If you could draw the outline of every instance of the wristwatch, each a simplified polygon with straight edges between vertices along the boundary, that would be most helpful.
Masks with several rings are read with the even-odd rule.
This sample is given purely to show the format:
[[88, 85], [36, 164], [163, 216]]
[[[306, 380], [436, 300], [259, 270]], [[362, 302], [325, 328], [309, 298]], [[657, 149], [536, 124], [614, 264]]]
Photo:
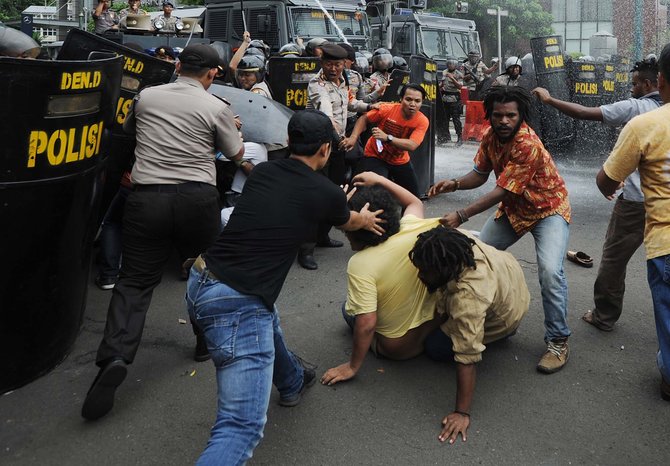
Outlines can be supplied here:
[[392, 143], [394, 139], [394, 138], [391, 134], [387, 135], [387, 142]]

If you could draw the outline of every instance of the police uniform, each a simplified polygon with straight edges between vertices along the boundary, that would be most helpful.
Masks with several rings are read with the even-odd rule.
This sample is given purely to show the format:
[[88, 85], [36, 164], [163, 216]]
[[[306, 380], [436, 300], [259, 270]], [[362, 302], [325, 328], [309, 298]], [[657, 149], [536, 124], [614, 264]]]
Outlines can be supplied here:
[[[227, 103], [208, 93], [198, 79], [182, 75], [173, 83], [146, 88], [138, 94], [123, 128], [136, 130], [136, 161], [130, 175], [135, 188], [126, 201], [123, 223], [123, 258], [119, 279], [113, 290], [104, 335], [97, 354], [96, 362], [101, 368], [101, 378], [106, 367], [124, 361], [127, 365], [133, 361], [140, 342], [146, 315], [154, 288], [160, 283], [163, 269], [176, 247], [182, 258], [195, 257], [215, 241], [220, 229], [219, 195], [216, 185], [215, 153], [219, 151], [231, 158], [241, 151], [243, 144], [236, 127], [233, 114]], [[200, 44], [186, 47], [180, 56], [180, 62], [202, 68], [215, 68], [220, 62], [217, 52], [209, 46]], [[99, 411], [102, 396], [95, 384], [106, 382], [96, 379], [83, 406], [82, 415], [89, 419], [105, 415]]]
[[474, 91], [479, 83], [483, 81], [487, 78], [486, 70], [488, 69], [484, 63], [480, 59], [474, 66], [468, 61], [465, 62], [463, 66], [465, 71], [464, 76], [464, 80], [466, 84], [469, 91]]
[[443, 74], [442, 91], [443, 95], [442, 99], [447, 117], [446, 128], [448, 134], [449, 120], [453, 121], [454, 129], [457, 135], [458, 141], [460, 141], [462, 137], [462, 125], [460, 120], [460, 116], [462, 113], [463, 105], [461, 99], [460, 87], [457, 86], [447, 75], [447, 73], [451, 73], [458, 83], [463, 87], [463, 74], [457, 70], [450, 72], [446, 69], [441, 73]]
[[119, 13], [120, 23], [119, 23], [121, 28], [126, 29], [127, 29], [127, 17], [129, 14], [144, 15], [149, 15], [149, 14], [146, 10], [140, 9], [139, 8], [137, 12], [135, 12], [129, 8], [124, 8], [126, 9], [122, 9]]
[[99, 16], [94, 13], [92, 14], [94, 20], [95, 26], [94, 32], [97, 34], [102, 34], [108, 32], [109, 30], [113, 30], [112, 27], [119, 24], [119, 17], [116, 12], [108, 9], [102, 12]]
[[156, 30], [155, 24], [160, 20], [164, 21], [164, 26], [160, 30], [160, 32], [175, 33], [177, 32], [176, 26], [180, 18], [174, 16], [166, 17], [163, 13], [155, 18], [152, 22], [152, 27]]
[[363, 87], [363, 91], [365, 95], [364, 101], [367, 102], [373, 103], [377, 101], [381, 98], [379, 91], [390, 79], [390, 74], [386, 72], [379, 71], [375, 71], [365, 82]]
[[505, 73], [496, 78], [492, 85], [497, 86], [520, 86], [520, 81], [519, 76], [512, 78], [509, 74]]
[[251, 88], [250, 91], [271, 99], [273, 98], [270, 90], [269, 87], [265, 81], [255, 83]]

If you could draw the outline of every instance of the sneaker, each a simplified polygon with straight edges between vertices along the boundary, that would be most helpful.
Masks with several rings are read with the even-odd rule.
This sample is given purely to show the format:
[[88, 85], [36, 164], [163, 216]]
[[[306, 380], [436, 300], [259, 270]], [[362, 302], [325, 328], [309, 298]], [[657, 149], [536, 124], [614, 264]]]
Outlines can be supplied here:
[[95, 284], [102, 290], [110, 290], [114, 288], [117, 280], [117, 277], [106, 277], [98, 276], [95, 280]]
[[554, 373], [562, 369], [568, 361], [569, 355], [569, 349], [567, 341], [567, 338], [563, 338], [550, 341], [547, 346], [547, 349], [537, 366], [538, 371], [549, 374]]
[[294, 407], [300, 403], [303, 392], [308, 388], [314, 385], [316, 381], [315, 366], [305, 361], [296, 355], [294, 355], [303, 369], [303, 380], [301, 388], [296, 394], [286, 397], [280, 397], [279, 405], [285, 407]]

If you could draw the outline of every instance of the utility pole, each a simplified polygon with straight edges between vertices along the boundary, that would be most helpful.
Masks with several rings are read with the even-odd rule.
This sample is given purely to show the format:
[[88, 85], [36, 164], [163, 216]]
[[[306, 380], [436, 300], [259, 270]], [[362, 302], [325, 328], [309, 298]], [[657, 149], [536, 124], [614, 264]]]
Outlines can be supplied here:
[[494, 6], [496, 7], [487, 9], [487, 15], [497, 16], [497, 36], [498, 58], [499, 62], [502, 66], [503, 63], [502, 50], [501, 25], [501, 17], [510, 15], [508, 10], [503, 10], [498, 6]]

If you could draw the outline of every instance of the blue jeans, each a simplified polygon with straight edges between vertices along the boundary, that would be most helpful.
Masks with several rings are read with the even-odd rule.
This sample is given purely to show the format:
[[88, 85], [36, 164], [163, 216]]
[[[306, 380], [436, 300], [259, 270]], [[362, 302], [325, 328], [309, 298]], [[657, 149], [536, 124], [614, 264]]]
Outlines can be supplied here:
[[218, 391], [218, 402], [217, 415], [208, 444], [198, 461], [197, 465], [240, 465], [250, 459], [254, 449], [262, 438], [270, 396], [272, 383], [277, 387], [282, 397], [292, 396], [301, 390], [303, 381], [303, 367], [286, 347], [279, 323], [277, 308], [269, 309], [259, 297], [243, 294], [212, 278], [206, 268], [202, 273], [192, 268], [188, 279], [186, 299], [190, 317], [203, 331], [216, 371]]
[[664, 379], [670, 382], [670, 254], [652, 259], [647, 261], [648, 281], [651, 290], [659, 349], [657, 356], [658, 367]]
[[[539, 278], [545, 319], [545, 341], [568, 337], [571, 333], [567, 323], [567, 309], [568, 293], [567, 282], [563, 268], [563, 264], [567, 251], [569, 232], [569, 224], [559, 215], [552, 215], [537, 222], [531, 231], [535, 244]], [[504, 216], [497, 220], [492, 215], [486, 222], [480, 233], [480, 240], [500, 250], [505, 250], [516, 242], [519, 238], [509, 222], [508, 217]]]

